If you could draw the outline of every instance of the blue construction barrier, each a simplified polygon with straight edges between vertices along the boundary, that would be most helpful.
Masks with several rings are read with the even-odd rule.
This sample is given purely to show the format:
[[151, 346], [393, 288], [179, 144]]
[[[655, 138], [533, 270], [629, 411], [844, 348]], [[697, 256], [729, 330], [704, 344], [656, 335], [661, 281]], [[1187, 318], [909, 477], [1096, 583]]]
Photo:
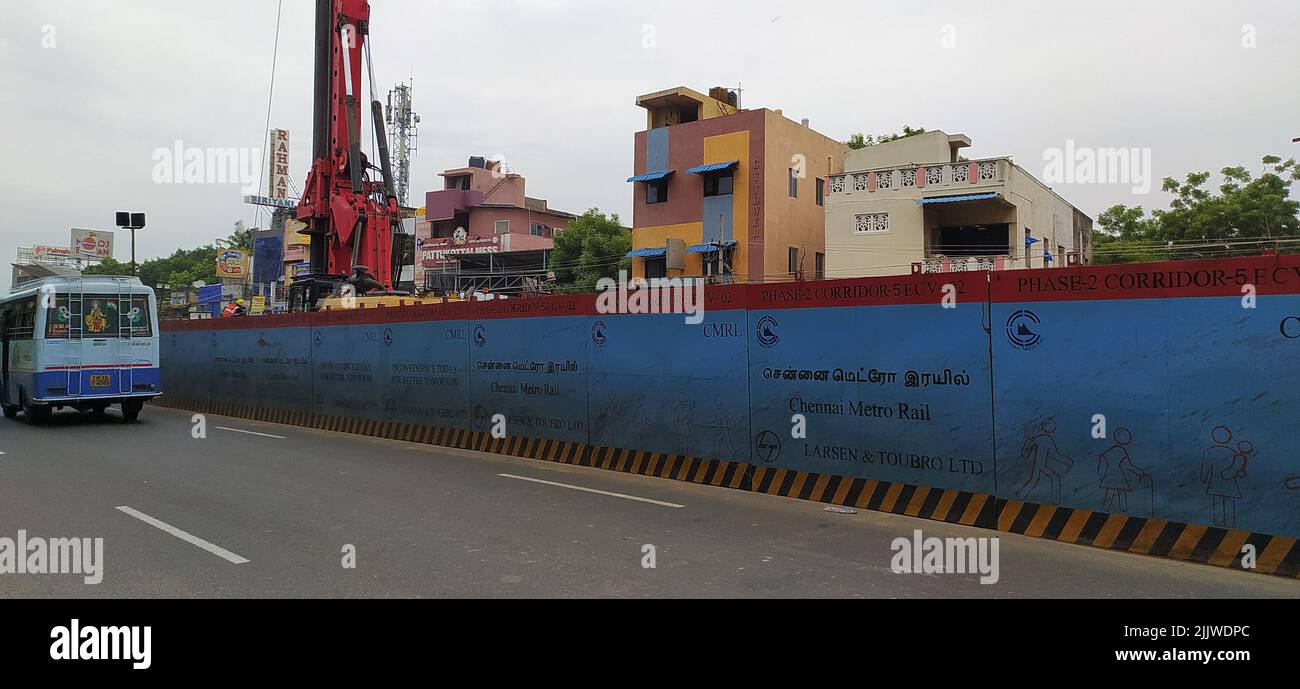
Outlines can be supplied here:
[[272, 409], [489, 432], [500, 414], [508, 435], [737, 461], [747, 464], [988, 494], [1001, 499], [1300, 537], [1300, 258], [1269, 256], [1250, 259], [884, 278], [708, 288], [703, 322], [691, 323], [681, 314], [601, 314], [592, 295], [168, 323], [163, 336], [163, 392], [181, 406], [253, 405]]

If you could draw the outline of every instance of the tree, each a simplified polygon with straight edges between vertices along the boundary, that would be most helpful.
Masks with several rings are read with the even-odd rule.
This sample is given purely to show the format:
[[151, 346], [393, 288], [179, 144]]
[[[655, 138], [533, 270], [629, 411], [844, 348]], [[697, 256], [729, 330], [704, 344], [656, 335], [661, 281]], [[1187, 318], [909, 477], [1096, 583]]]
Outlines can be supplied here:
[[[144, 285], [172, 284], [175, 289], [187, 288], [198, 280], [210, 285], [217, 282], [216, 264], [217, 248], [211, 243], [189, 249], [178, 249], [170, 256], [151, 259], [139, 264], [138, 275]], [[226, 246], [252, 252], [254, 243], [253, 239], [256, 228], [245, 228], [242, 221], [236, 221], [231, 234], [222, 243]], [[89, 275], [131, 275], [130, 265], [110, 258], [81, 271]]]
[[248, 251], [252, 251], [254, 247], [254, 234], [258, 228], [245, 228], [243, 221], [236, 221], [233, 230], [227, 239], [226, 244], [231, 247], [242, 249]]
[[865, 135], [861, 133], [853, 133], [845, 143], [849, 148], [856, 150], [921, 134], [927, 132], [924, 127], [915, 128], [904, 125], [902, 133], [896, 133], [876, 135]]
[[628, 270], [632, 261], [624, 256], [631, 250], [631, 231], [621, 225], [617, 214], [607, 215], [595, 208], [570, 221], [567, 229], [555, 233], [552, 260], [558, 291], [564, 293], [595, 292], [597, 281], [604, 277], [617, 278], [619, 270]]
[[127, 276], [131, 275], [131, 266], [129, 262], [121, 262], [109, 257], [97, 263], [92, 264], [83, 269], [82, 273], [86, 275], [98, 275]]
[[1263, 243], [1249, 240], [1292, 239], [1286, 250], [1294, 251], [1295, 240], [1300, 240], [1300, 203], [1289, 198], [1291, 184], [1300, 178], [1300, 167], [1295, 159], [1284, 161], [1272, 155], [1262, 157], [1263, 169], [1257, 179], [1243, 166], [1224, 167], [1220, 170], [1223, 180], [1216, 193], [1205, 188], [1211, 176], [1208, 171], [1188, 173], [1182, 182], [1166, 177], [1161, 185], [1164, 191], [1175, 195], [1168, 209], [1153, 211], [1149, 217], [1141, 207], [1112, 206], [1097, 219], [1101, 231], [1094, 235], [1094, 261], [1098, 264], [1258, 253]]

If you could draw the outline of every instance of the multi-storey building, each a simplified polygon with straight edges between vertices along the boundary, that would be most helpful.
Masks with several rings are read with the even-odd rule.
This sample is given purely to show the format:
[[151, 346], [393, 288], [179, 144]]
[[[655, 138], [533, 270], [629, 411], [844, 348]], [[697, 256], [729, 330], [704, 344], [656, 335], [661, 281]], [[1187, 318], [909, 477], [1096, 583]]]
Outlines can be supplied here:
[[828, 176], [841, 172], [846, 145], [785, 117], [781, 110], [742, 110], [736, 92], [714, 87], [708, 96], [684, 87], [639, 96], [636, 103], [647, 111], [647, 130], [635, 134], [635, 173], [628, 181], [635, 185], [633, 212], [633, 275], [644, 277], [712, 276], [722, 280], [762, 281], [820, 274], [824, 260], [824, 200]]
[[524, 252], [546, 252], [553, 248], [553, 234], [567, 227], [574, 214], [550, 208], [545, 200], [526, 196], [524, 177], [505, 168], [501, 162], [473, 156], [466, 167], [447, 170], [439, 174], [444, 178], [444, 189], [426, 193], [424, 219], [416, 225], [417, 259], [416, 284], [426, 284], [425, 274], [455, 272], [458, 267], [457, 257], [467, 255], [502, 256]]
[[958, 153], [972, 144], [968, 136], [932, 131], [848, 152], [843, 173], [831, 176], [826, 211], [827, 276], [833, 278], [931, 272], [1053, 267], [1090, 263], [1092, 220], [1007, 157], [967, 159]]

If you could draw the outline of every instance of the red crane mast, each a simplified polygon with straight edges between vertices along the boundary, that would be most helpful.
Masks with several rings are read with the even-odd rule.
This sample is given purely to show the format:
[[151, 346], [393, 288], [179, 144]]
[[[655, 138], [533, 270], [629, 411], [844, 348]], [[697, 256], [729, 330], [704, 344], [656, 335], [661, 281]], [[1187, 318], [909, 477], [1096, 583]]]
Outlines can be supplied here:
[[313, 161], [295, 217], [307, 224], [302, 233], [310, 236], [309, 256], [311, 276], [295, 281], [295, 288], [306, 290], [299, 302], [308, 309], [316, 300], [351, 285], [357, 295], [393, 289], [400, 273], [393, 241], [401, 222], [383, 125], [382, 104], [372, 98], [371, 108], [382, 178], [371, 182], [370, 172], [373, 168], [360, 149], [362, 58], [365, 53], [373, 94], [374, 76], [367, 43], [371, 8], [367, 0], [316, 0], [314, 92]]

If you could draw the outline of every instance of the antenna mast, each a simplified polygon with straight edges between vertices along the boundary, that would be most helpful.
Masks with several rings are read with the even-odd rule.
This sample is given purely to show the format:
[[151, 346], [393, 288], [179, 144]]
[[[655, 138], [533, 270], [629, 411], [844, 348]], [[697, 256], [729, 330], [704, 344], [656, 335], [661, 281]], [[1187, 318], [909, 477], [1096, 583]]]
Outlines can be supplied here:
[[411, 161], [418, 147], [418, 126], [421, 117], [412, 111], [412, 79], [410, 84], [400, 83], [389, 92], [386, 119], [390, 139], [393, 143], [395, 190], [399, 205], [409, 208], [409, 198]]

